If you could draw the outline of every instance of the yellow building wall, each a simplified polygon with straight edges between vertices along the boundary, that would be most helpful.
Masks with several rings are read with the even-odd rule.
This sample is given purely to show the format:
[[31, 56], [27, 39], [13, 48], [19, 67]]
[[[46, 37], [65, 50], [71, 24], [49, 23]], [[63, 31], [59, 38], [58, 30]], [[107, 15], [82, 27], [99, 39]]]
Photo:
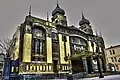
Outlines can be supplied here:
[[[93, 52], [93, 49], [91, 44], [92, 44], [89, 40], [88, 43], [88, 51]], [[94, 52], [96, 52], [96, 47], [97, 47], [95, 43], [96, 42], [93, 42], [94, 46]], [[100, 47], [100, 51], [101, 53], [101, 49]]]
[[92, 42], [88, 41], [88, 51], [93, 52], [92, 45], [91, 47], [91, 43]]
[[17, 29], [13, 36], [13, 40], [15, 40], [14, 43], [15, 45], [12, 49], [11, 59], [14, 60], [18, 59], [19, 55], [19, 45], [20, 35], [20, 31], [21, 30]]
[[52, 63], [52, 39], [50, 37], [46, 37], [46, 41], [47, 53], [47, 63]]
[[19, 38], [18, 38], [15, 45], [15, 53], [14, 60], [16, 60], [19, 56]]
[[67, 40], [66, 45], [66, 52], [68, 57], [68, 53], [70, 57], [70, 47], [69, 36], [66, 36]]
[[31, 62], [31, 48], [32, 38], [32, 34], [26, 33], [24, 35], [24, 39], [23, 52], [23, 62]]
[[[62, 35], [61, 34], [57, 35], [59, 36], [59, 42], [60, 54], [60, 63], [63, 64], [69, 64], [67, 63], [69, 62], [64, 60], [65, 56], [64, 47], [64, 42], [62, 40]], [[66, 48], [66, 54], [67, 56], [69, 51], [70, 53], [70, 48], [68, 47], [69, 45], [69, 39], [68, 41], [69, 37], [67, 37]], [[68, 49], [68, 50], [67, 51], [67, 49]]]

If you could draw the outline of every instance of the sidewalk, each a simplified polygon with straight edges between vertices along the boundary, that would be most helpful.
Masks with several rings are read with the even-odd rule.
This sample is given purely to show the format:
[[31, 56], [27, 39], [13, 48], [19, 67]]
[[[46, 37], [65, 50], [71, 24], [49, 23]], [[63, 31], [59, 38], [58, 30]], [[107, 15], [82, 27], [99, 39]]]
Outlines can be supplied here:
[[104, 76], [104, 78], [95, 77], [91, 78], [87, 78], [79, 79], [80, 80], [120, 80], [120, 75], [111, 75], [107, 76]]

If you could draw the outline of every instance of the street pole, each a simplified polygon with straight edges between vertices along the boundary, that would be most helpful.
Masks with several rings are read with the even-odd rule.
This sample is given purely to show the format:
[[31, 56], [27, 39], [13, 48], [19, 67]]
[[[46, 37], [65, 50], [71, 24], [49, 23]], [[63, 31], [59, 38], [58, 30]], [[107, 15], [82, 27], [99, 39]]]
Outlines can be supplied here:
[[99, 44], [98, 41], [99, 43], [97, 32], [96, 34], [96, 38], [95, 42], [97, 47], [96, 48], [96, 53], [98, 54], [94, 54], [95, 56], [95, 58], [97, 61], [98, 72], [100, 73], [99, 78], [104, 78], [104, 74], [103, 76], [100, 64], [100, 60], [98, 60], [102, 57], [102, 53], [101, 55], [99, 48]]
[[103, 76], [100, 64], [100, 60], [99, 60], [102, 56], [102, 55], [99, 50], [99, 47], [96, 47], [96, 53], [98, 54], [95, 54], [95, 59], [97, 60], [98, 72], [100, 73], [99, 78], [104, 78], [104, 76]]
[[100, 72], [99, 78], [104, 78], [104, 77], [101, 70], [100, 64], [99, 57], [97, 57], [97, 63], [99, 74]]

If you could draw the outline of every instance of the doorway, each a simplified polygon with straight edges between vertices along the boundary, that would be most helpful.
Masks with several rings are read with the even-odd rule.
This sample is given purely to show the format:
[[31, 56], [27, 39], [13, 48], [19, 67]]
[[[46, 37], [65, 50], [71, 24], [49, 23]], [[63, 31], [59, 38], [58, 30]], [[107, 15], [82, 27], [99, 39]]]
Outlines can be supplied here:
[[75, 73], [79, 73], [84, 71], [83, 64], [82, 60], [71, 60], [72, 64], [72, 72]]
[[56, 74], [58, 72], [57, 63], [58, 65], [58, 60], [53, 60], [53, 70]]

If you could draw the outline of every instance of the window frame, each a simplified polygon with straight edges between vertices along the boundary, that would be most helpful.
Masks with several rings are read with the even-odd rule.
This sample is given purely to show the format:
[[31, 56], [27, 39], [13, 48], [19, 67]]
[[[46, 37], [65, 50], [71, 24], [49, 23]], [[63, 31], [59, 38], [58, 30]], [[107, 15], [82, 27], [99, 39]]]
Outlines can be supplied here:
[[[46, 40], [45, 37], [46, 37], [46, 33], [45, 33], [45, 30], [41, 28], [37, 28], [37, 27], [32, 28], [32, 48], [31, 49], [32, 49], [32, 55], [31, 56], [32, 56], [31, 61], [36, 61], [35, 56], [33, 56], [33, 55], [42, 55], [42, 57], [38, 56], [37, 61], [40, 61], [43, 62], [43, 60], [45, 60], [46, 61], [46, 59], [43, 59], [43, 58], [46, 58], [46, 57], [44, 57], [45, 56], [45, 49], [46, 49], [46, 46], [45, 46], [46, 45]], [[39, 34], [38, 32], [40, 32], [40, 33], [42, 36], [37, 36], [37, 34]], [[37, 34], [34, 33], [34, 31], [38, 31]], [[41, 45], [41, 43], [43, 44]], [[41, 32], [40, 31], [41, 31]], [[42, 49], [41, 49], [42, 48]], [[41, 51], [42, 50], [42, 51]], [[42, 58], [42, 59], [41, 59]]]

